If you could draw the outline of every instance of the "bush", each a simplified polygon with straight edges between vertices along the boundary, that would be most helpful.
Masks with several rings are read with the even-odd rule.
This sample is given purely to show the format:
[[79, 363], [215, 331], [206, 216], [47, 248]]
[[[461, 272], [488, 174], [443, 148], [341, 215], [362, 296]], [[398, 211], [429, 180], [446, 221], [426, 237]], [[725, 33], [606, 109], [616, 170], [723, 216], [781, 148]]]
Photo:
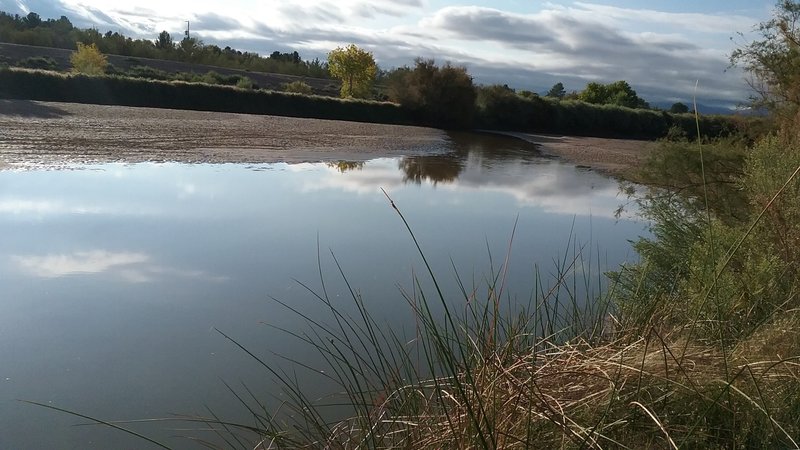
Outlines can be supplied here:
[[47, 101], [56, 101], [181, 109], [275, 115], [396, 124], [414, 124], [411, 115], [397, 104], [355, 100], [343, 100], [331, 97], [301, 96], [281, 92], [241, 90], [226, 86], [217, 86], [176, 81], [169, 82], [112, 76], [90, 77], [79, 74], [60, 74], [49, 72], [38, 72], [19, 69], [0, 72], [0, 97]]
[[236, 83], [236, 87], [241, 89], [252, 90], [257, 88], [256, 84], [249, 78], [247, 77], [241, 77]]
[[389, 79], [389, 99], [409, 109], [419, 116], [426, 124], [448, 128], [465, 128], [473, 126], [473, 121], [475, 109], [476, 91], [471, 78], [464, 67], [456, 67], [446, 64], [441, 67], [436, 66], [433, 60], [427, 60], [417, 59], [415, 69], [401, 69]]
[[284, 92], [301, 94], [306, 95], [312, 95], [313, 91], [310, 85], [309, 85], [303, 81], [298, 80], [292, 82], [283, 84], [283, 90]]
[[141, 78], [159, 80], [171, 80], [175, 78], [174, 75], [168, 73], [164, 71], [147, 66], [136, 65], [138, 66], [133, 66], [124, 73], [124, 75], [137, 78]]
[[20, 67], [28, 68], [32, 69], [49, 70], [56, 70], [58, 66], [57, 62], [53, 59], [49, 57], [28, 57], [18, 61], [16, 65]]
[[70, 60], [74, 72], [89, 75], [104, 75], [107, 64], [107, 59], [99, 50], [95, 44], [85, 45], [78, 42], [76, 51], [72, 53]]

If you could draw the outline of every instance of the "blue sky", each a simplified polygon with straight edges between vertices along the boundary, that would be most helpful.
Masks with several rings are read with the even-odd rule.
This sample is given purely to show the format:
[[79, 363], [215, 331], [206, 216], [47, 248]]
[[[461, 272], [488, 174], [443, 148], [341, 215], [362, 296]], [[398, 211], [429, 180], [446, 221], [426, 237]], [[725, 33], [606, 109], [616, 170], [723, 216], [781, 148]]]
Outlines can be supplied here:
[[707, 104], [732, 106], [747, 100], [749, 93], [742, 71], [728, 68], [728, 56], [738, 43], [746, 42], [754, 25], [769, 18], [775, 2], [764, 0], [659, 0], [643, 1], [625, 0], [545, 1], [501, 0], [497, 1], [417, 0], [225, 0], [0, 0], [0, 10], [22, 13], [33, 10], [45, 17], [70, 16], [77, 25], [119, 31], [138, 37], [154, 38], [163, 29], [180, 38], [187, 20], [191, 21], [194, 34], [205, 42], [261, 53], [296, 50], [305, 58], [324, 57], [332, 48], [352, 42], [371, 51], [383, 68], [411, 65], [417, 56], [466, 65], [478, 84], [505, 83], [514, 88], [544, 91], [560, 80], [568, 90], [580, 90], [590, 81], [609, 82], [625, 79], [647, 100], [654, 102], [690, 101], [698, 81], [698, 99]]

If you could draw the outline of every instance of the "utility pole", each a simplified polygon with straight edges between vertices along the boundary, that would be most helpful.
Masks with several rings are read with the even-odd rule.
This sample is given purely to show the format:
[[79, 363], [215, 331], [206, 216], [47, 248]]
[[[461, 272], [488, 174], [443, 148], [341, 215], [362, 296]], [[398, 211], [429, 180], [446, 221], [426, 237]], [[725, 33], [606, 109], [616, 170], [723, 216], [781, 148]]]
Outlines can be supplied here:
[[185, 32], [186, 39], [190, 39], [190, 22], [188, 21], [186, 21], [187, 25], [187, 28]]

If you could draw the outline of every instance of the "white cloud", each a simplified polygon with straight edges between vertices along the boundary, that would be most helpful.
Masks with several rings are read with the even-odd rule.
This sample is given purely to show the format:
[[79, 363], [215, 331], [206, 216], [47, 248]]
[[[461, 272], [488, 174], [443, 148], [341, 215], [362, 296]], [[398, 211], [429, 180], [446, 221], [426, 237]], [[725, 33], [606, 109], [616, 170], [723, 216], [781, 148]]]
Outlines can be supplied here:
[[573, 13], [586, 15], [601, 20], [615, 20], [621, 22], [634, 22], [640, 24], [661, 24], [695, 33], [718, 33], [731, 35], [737, 32], [744, 32], [750, 30], [755, 23], [752, 17], [730, 14], [671, 13], [648, 9], [641, 9], [623, 8], [593, 3], [575, 2], [575, 8], [568, 9]]

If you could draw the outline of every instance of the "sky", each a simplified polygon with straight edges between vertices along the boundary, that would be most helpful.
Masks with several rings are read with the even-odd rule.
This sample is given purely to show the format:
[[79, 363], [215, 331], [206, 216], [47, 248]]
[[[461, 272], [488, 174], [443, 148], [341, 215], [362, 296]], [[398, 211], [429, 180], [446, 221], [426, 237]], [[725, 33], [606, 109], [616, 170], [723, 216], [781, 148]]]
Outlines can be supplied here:
[[628, 81], [641, 96], [652, 103], [691, 102], [697, 84], [697, 100], [707, 105], [732, 107], [745, 103], [750, 95], [742, 70], [729, 67], [729, 55], [735, 48], [753, 39], [753, 26], [769, 18], [776, 2], [772, 0], [592, 0], [581, 1], [487, 0], [228, 0], [224, 2], [205, 0], [0, 0], [0, 10], [15, 13], [38, 12], [44, 19], [67, 15], [76, 26], [118, 31], [134, 37], [153, 39], [164, 29], [180, 40], [189, 20], [192, 35], [207, 43], [266, 54], [276, 51], [298, 51], [304, 59], [324, 58], [331, 49], [353, 43], [372, 52], [381, 69], [410, 65], [417, 56], [465, 66], [478, 84], [507, 84], [513, 88], [543, 92], [559, 81], [570, 91], [581, 91], [588, 82]]

